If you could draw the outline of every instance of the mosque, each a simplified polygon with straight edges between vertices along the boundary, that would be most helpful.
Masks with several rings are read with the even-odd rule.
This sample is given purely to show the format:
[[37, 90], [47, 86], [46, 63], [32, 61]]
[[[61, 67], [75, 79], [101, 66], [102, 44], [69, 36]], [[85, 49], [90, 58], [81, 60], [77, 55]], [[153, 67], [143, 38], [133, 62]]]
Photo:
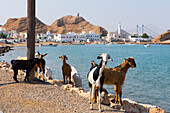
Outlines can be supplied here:
[[114, 32], [109, 32], [107, 35], [107, 36], [106, 40], [109, 42], [120, 41], [125, 41], [123, 42], [127, 41], [131, 41], [129, 39], [129, 37], [132, 35], [130, 34], [124, 30], [122, 28], [121, 30], [121, 25], [119, 22], [118, 27], [118, 29]]

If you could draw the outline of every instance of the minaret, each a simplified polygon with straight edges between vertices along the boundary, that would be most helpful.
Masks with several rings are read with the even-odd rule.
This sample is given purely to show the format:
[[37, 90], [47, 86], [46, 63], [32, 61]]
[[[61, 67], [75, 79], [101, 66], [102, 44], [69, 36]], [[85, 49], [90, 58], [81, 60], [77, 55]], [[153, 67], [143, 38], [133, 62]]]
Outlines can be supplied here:
[[118, 35], [121, 35], [121, 24], [119, 22], [118, 29]]

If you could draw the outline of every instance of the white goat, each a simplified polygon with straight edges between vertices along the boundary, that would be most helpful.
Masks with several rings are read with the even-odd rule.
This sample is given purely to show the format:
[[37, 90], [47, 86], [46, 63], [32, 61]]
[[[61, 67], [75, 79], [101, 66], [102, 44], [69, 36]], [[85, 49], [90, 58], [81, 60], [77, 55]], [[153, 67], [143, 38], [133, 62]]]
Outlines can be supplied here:
[[72, 66], [71, 67], [71, 82], [77, 87], [82, 87], [82, 80], [76, 69]]
[[109, 58], [112, 62], [112, 60], [109, 54], [105, 53], [101, 54], [98, 54], [102, 56], [98, 56], [97, 59], [101, 59], [101, 61], [99, 65], [97, 66], [95, 66], [91, 65], [94, 67], [91, 67], [90, 72], [88, 74], [88, 78], [90, 90], [90, 103], [91, 101], [90, 109], [93, 109], [93, 102], [95, 99], [95, 90], [97, 87], [98, 93], [98, 99], [99, 105], [99, 109], [100, 113], [102, 111], [101, 108], [101, 95], [100, 95], [102, 91], [103, 87], [104, 77], [104, 73], [103, 73], [105, 65], [106, 65]]
[[45, 71], [45, 76], [47, 80], [50, 79], [52, 79], [52, 72], [50, 68], [48, 66]]

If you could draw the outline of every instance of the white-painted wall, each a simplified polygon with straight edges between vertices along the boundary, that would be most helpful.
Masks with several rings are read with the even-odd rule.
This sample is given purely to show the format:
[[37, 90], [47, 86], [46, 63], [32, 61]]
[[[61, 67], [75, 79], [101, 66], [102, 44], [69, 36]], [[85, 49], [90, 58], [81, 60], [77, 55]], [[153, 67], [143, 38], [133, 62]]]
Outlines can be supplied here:
[[99, 41], [100, 39], [100, 35], [98, 34], [96, 34], [92, 31], [89, 32], [89, 34], [86, 34], [83, 30], [82, 34], [75, 34], [74, 32], [70, 32], [66, 34], [59, 34], [54, 36], [54, 39], [56, 39], [56, 41], [63, 42], [63, 41], [66, 42], [70, 42], [75, 41], [73, 42], [87, 41], [87, 39], [91, 41]]

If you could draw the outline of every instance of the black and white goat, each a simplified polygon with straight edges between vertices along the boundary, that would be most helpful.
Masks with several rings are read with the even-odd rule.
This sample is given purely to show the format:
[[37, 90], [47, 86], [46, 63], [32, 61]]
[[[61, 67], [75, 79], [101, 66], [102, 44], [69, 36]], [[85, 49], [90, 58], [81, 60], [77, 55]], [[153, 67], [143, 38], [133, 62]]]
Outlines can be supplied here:
[[27, 78], [27, 81], [29, 81], [29, 73], [33, 68], [34, 70], [34, 68], [37, 63], [39, 67], [39, 65], [40, 59], [36, 58], [35, 58], [31, 60], [11, 60], [12, 68], [14, 71], [14, 76], [13, 77], [16, 82], [19, 83], [18, 79], [17, 81], [18, 70], [26, 70], [26, 76], [24, 80], [25, 82]]
[[109, 54], [105, 53], [101, 54], [98, 54], [102, 56], [98, 56], [97, 59], [101, 59], [101, 61], [99, 65], [97, 66], [98, 65], [94, 66], [92, 64], [92, 66], [89, 73], [88, 74], [88, 78], [90, 90], [90, 103], [91, 101], [90, 109], [93, 109], [93, 102], [95, 98], [95, 90], [97, 87], [98, 91], [98, 97], [99, 107], [99, 111], [103, 111], [101, 109], [101, 95], [100, 95], [102, 91], [103, 87], [104, 78], [104, 74], [103, 72], [104, 68], [107, 63], [108, 59], [112, 61], [113, 61], [110, 56]]
[[[45, 68], [46, 62], [43, 57], [47, 55], [47, 53], [45, 54], [40, 54], [38, 51], [35, 55], [36, 58], [39, 58], [40, 62], [37, 63], [39, 63], [38, 66], [37, 65], [35, 69], [36, 75], [37, 78], [45, 80], [44, 73], [45, 75]], [[42, 71], [42, 74], [39, 74], [41, 73]], [[39, 73], [38, 73], [38, 72], [39, 72]]]

